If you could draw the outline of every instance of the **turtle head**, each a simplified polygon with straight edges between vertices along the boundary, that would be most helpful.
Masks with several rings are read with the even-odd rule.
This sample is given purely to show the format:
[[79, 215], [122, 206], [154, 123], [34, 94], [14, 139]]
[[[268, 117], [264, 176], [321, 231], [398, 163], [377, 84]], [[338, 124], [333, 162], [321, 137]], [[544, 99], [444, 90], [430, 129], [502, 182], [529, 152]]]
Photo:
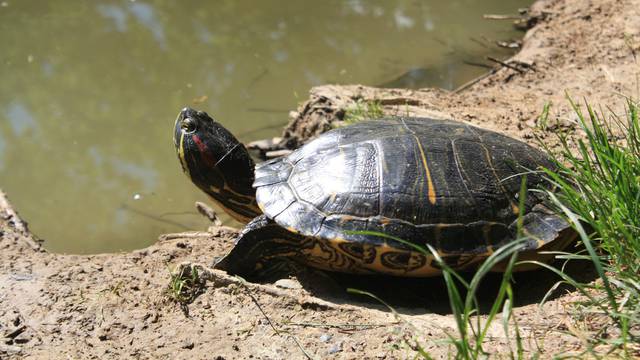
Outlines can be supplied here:
[[173, 139], [177, 154], [183, 170], [192, 182], [219, 204], [235, 219], [242, 222], [247, 222], [261, 213], [256, 204], [255, 197], [255, 190], [252, 186], [254, 179], [254, 163], [245, 147], [225, 128], [206, 113], [189, 108], [184, 108], [179, 114], [175, 123]]

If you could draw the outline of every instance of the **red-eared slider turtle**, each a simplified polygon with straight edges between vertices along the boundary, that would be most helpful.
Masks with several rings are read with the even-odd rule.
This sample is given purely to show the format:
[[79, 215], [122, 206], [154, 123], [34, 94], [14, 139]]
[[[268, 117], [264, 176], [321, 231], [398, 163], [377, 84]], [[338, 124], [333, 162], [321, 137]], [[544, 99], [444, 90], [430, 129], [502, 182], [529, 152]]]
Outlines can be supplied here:
[[[330, 131], [286, 156], [255, 165], [246, 149], [230, 132], [204, 112], [186, 108], [176, 118], [174, 141], [183, 170], [193, 182], [238, 221], [248, 223], [237, 239], [231, 252], [216, 263], [214, 267], [247, 277], [266, 267], [270, 262], [290, 259], [323, 269], [351, 273], [375, 273], [405, 276], [431, 276], [439, 273], [439, 268], [433, 259], [422, 254], [407, 244], [363, 232], [381, 232], [421, 246], [428, 244], [437, 250], [453, 268], [463, 269], [479, 262], [501, 246], [516, 239], [521, 179], [525, 175], [530, 189], [543, 185], [543, 177], [529, 170], [553, 166], [541, 152], [515, 139], [456, 121], [421, 118], [396, 118], [362, 122]], [[529, 237], [524, 250], [531, 252], [542, 247], [555, 249], [565, 247], [570, 229], [567, 223], [546, 209], [539, 198], [529, 192], [522, 217], [524, 231]]]

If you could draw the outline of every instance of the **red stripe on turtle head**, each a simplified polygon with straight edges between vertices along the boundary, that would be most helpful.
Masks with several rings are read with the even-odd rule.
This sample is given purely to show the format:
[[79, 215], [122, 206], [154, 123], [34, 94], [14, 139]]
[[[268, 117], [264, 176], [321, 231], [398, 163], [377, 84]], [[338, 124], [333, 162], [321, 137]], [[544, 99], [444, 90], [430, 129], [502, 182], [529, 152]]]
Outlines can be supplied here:
[[198, 148], [202, 158], [207, 165], [212, 167], [216, 165], [216, 161], [213, 157], [207, 146], [197, 135], [193, 134], [192, 137], [193, 141], [194, 141]]

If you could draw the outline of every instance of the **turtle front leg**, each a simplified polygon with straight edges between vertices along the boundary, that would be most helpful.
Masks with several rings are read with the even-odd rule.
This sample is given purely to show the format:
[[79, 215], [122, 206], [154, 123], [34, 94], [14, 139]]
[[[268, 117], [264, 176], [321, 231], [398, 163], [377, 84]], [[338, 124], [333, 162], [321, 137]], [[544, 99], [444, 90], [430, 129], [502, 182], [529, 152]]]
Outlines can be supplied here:
[[300, 248], [301, 242], [305, 237], [289, 232], [262, 214], [250, 221], [236, 239], [234, 248], [225, 256], [214, 263], [214, 268], [223, 270], [232, 275], [238, 275], [245, 278], [263, 278], [297, 269], [304, 256]]

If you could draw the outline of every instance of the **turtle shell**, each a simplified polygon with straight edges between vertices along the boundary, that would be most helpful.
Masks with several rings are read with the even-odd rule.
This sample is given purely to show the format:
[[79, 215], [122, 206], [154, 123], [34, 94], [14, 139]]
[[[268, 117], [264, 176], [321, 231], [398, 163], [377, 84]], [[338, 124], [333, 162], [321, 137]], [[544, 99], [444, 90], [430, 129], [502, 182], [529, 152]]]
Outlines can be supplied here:
[[[442, 252], [464, 254], [481, 253], [515, 238], [519, 206], [518, 196], [523, 175], [527, 177], [527, 188], [536, 188], [544, 179], [532, 172], [541, 166], [553, 167], [543, 153], [522, 142], [500, 134], [456, 121], [415, 118], [400, 118], [368, 121], [330, 131], [287, 156], [260, 164], [256, 167], [254, 184], [258, 204], [266, 216], [291, 232], [349, 244], [388, 245], [388, 239], [365, 232], [381, 232], [420, 246], [429, 245]], [[550, 241], [564, 224], [545, 224], [542, 218], [529, 219], [542, 242]], [[541, 201], [529, 192], [525, 204], [525, 211], [531, 209]], [[395, 248], [410, 249], [409, 244], [395, 243]], [[530, 244], [530, 249], [542, 246], [539, 242]]]

